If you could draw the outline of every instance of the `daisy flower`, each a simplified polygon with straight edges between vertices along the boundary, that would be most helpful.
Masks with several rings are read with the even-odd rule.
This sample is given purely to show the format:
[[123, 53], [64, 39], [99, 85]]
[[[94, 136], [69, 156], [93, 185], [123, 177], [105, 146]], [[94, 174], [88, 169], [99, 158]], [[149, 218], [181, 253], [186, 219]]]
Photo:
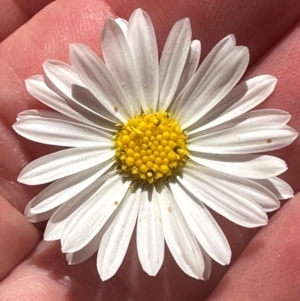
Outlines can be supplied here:
[[59, 240], [70, 265], [83, 262], [97, 252], [97, 267], [102, 280], [108, 279], [116, 273], [124, 258], [133, 233], [136, 237], [137, 253], [143, 270], [150, 275], [156, 275], [162, 266], [166, 246], [178, 265], [186, 274], [198, 279], [208, 279], [211, 268], [211, 258], [222, 265], [230, 263], [231, 251], [227, 239], [212, 215], [210, 209], [243, 227], [257, 227], [267, 224], [267, 213], [280, 207], [279, 200], [293, 197], [293, 192], [289, 185], [277, 177], [288, 168], [280, 158], [260, 153], [286, 147], [298, 136], [287, 124], [291, 116], [282, 110], [264, 109], [249, 111], [264, 101], [274, 90], [276, 79], [269, 75], [258, 76], [237, 85], [249, 64], [249, 50], [245, 47], [236, 45], [234, 36], [230, 35], [221, 40], [211, 51], [199, 66], [200, 42], [193, 39], [189, 19], [179, 20], [172, 28], [159, 59], [155, 32], [149, 16], [140, 9], [136, 9], [128, 21], [119, 18], [115, 20], [108, 19], [105, 23], [101, 38], [103, 61], [84, 44], [70, 44], [70, 65], [49, 59], [43, 63], [44, 75], [36, 75], [26, 80], [27, 91], [34, 97], [55, 111], [30, 110], [20, 113], [13, 127], [22, 136], [36, 142], [63, 147], [63, 149], [35, 160], [25, 167], [19, 177], [19, 181], [28, 185], [52, 183], [28, 203], [24, 213], [30, 221], [37, 222], [49, 219], [44, 236], [46, 241]]

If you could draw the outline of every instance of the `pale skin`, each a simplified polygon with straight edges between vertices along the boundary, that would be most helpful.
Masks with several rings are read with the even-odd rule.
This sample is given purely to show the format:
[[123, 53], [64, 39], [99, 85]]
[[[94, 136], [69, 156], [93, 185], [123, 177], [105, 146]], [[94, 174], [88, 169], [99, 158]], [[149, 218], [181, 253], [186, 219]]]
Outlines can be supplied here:
[[[68, 266], [60, 250], [59, 242], [47, 243], [42, 241], [43, 225], [33, 226], [22, 214], [25, 205], [42, 188], [25, 186], [17, 183], [17, 177], [22, 168], [30, 161], [55, 149], [25, 141], [10, 129], [18, 113], [26, 109], [45, 108], [25, 91], [24, 80], [28, 77], [42, 72], [42, 62], [46, 59], [57, 59], [68, 62], [68, 45], [73, 42], [85, 43], [101, 55], [99, 39], [105, 18], [120, 16], [126, 19], [136, 7], [140, 7], [147, 11], [153, 20], [161, 49], [167, 34], [175, 21], [187, 17], [191, 19], [193, 37], [202, 40], [202, 60], [217, 41], [231, 33], [236, 35], [237, 43], [250, 48], [251, 65], [244, 78], [263, 74], [270, 74], [279, 78], [276, 90], [261, 107], [284, 109], [293, 115], [290, 125], [299, 132], [300, 122], [298, 115], [300, 111], [300, 8], [298, 0], [252, 0], [212, 0], [208, 1], [176, 0], [161, 1], [135, 0], [122, 1], [114, 0], [58, 0], [54, 2], [47, 0], [11, 1], [5, 0], [0, 3], [0, 106], [0, 195], [0, 243], [0, 299], [7, 301], [21, 300], [26, 301], [124, 300], [145, 301], [151, 300], [176, 301], [187, 300], [210, 301], [259, 300], [268, 301], [281, 300], [298, 301], [300, 293], [299, 279], [300, 261], [300, 195], [289, 201], [272, 217], [268, 225], [257, 233], [259, 229], [246, 229], [235, 225], [215, 215], [229, 240], [233, 252], [232, 265], [225, 267], [215, 264], [209, 281], [193, 280], [179, 269], [167, 250], [162, 268], [156, 277], [150, 277], [142, 270], [138, 261], [135, 242], [133, 238], [124, 262], [114, 278], [102, 283], [96, 270], [95, 257], [77, 266]], [[299, 137], [292, 145], [273, 154], [283, 158], [289, 166], [289, 170], [281, 177], [293, 187], [295, 192], [299, 192], [300, 144]]]

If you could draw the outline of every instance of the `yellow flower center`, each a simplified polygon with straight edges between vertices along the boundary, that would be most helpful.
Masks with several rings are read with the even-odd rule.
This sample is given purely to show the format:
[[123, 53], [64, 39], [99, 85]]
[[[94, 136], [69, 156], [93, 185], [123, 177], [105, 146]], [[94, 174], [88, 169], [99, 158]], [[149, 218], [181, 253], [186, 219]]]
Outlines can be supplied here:
[[162, 111], [160, 112], [143, 114], [131, 119], [118, 130], [116, 137], [116, 159], [120, 168], [136, 180], [141, 180], [150, 184], [158, 180], [164, 179], [173, 175], [182, 167], [186, 164], [188, 154], [187, 145], [187, 135], [181, 130], [179, 125], [175, 120], [171, 118], [169, 113]]

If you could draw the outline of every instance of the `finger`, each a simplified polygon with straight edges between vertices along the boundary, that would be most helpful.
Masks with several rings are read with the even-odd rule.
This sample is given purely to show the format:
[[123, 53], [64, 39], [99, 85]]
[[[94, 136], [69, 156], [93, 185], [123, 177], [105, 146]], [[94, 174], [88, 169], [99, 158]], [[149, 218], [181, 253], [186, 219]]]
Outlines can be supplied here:
[[[106, 16], [112, 16], [107, 6], [95, 0], [86, 5], [79, 1], [74, 2], [64, 1], [55, 2], [48, 6], [8, 39], [0, 44], [0, 64], [0, 88], [2, 92], [0, 98], [0, 119], [5, 121], [0, 123], [1, 141], [0, 172], [1, 172], [0, 191], [6, 197], [9, 202], [22, 211], [29, 200], [37, 193], [38, 189], [31, 187], [25, 187], [17, 182], [17, 177], [21, 170], [32, 159], [31, 150], [35, 157], [49, 152], [52, 148], [34, 143], [25, 144], [29, 142], [17, 136], [10, 127], [15, 120], [17, 112], [32, 108], [41, 108], [40, 104], [29, 96], [24, 85], [24, 79], [34, 74], [42, 72], [42, 62], [50, 57], [67, 61], [69, 43], [76, 41], [88, 44], [96, 50], [99, 43], [100, 29]], [[61, 12], [69, 11], [72, 16], [62, 19]], [[61, 28], [65, 28], [61, 35], [57, 35], [57, 32], [61, 32]], [[36, 45], [48, 45], [43, 49]], [[18, 65], [12, 62], [17, 59]], [[12, 153], [15, 157], [12, 161]]]
[[19, 174], [24, 167], [32, 160], [25, 149], [22, 146], [14, 133], [13, 133], [11, 128], [8, 128], [0, 119], [1, 154], [0, 157], [0, 194], [13, 206], [18, 210], [22, 212], [29, 199], [33, 198], [36, 194], [40, 191], [41, 187], [29, 187], [24, 185], [20, 183], [16, 180]]
[[36, 1], [32, 0], [28, 1], [20, 0], [14, 1], [6, 0], [2, 0], [0, 4], [0, 42], [2, 41], [25, 23], [34, 15], [38, 12], [45, 6], [54, 0], [46, 0]]
[[[157, 285], [156, 280], [151, 281], [151, 287], [148, 286], [148, 290], [146, 290], [146, 292], [150, 292], [149, 293], [148, 295], [153, 297], [153, 293], [155, 296], [159, 298], [164, 295], [168, 294], [171, 289], [174, 295], [182, 288], [177, 285], [176, 286], [177, 281], [181, 283], [187, 284], [190, 289], [189, 294], [193, 294], [193, 296], [197, 296], [202, 293], [201, 292], [202, 288], [198, 290], [199, 282], [191, 279], [186, 276], [178, 269], [173, 275], [172, 279], [173, 281], [171, 286], [162, 291], [154, 291], [153, 288]], [[127, 278], [128, 273], [128, 269], [124, 270], [123, 271], [123, 276], [121, 273], [120, 277], [124, 277], [124, 281], [128, 281], [128, 286], [138, 294], [140, 294], [140, 296], [144, 296], [145, 290], [141, 290], [138, 288], [141, 287], [146, 287], [150, 280], [147, 276], [144, 279], [142, 284], [139, 283], [140, 286], [138, 287], [136, 284], [139, 278], [134, 278], [133, 276], [130, 280], [126, 280]], [[38, 70], [37, 64], [33, 67], [28, 65], [28, 69], [24, 73], [23, 69], [18, 68], [16, 74], [20, 73], [21, 74], [19, 78], [26, 77], [30, 74], [25, 74], [30, 72], [28, 71], [40, 70], [39, 68]], [[63, 52], [53, 48], [54, 49], [46, 49], [49, 51], [48, 55], [52, 53], [55, 58], [57, 58], [64, 59]], [[249, 236], [246, 234], [251, 232], [249, 231], [242, 232], [238, 226], [236, 231], [242, 235], [242, 237], [245, 237], [245, 240], [240, 240], [243, 247], [249, 240]], [[75, 10], [78, 14], [80, 8], [81, 8], [79, 4], [75, 1], [71, 4], [77, 6], [78, 11], [73, 9], [72, 13], [74, 13], [74, 14], [73, 18], [81, 20], [84, 16], [81, 10], [79, 15], [75, 18], [76, 16]], [[68, 37], [66, 37], [67, 42], [63, 41], [62, 41], [58, 40], [56, 46], [60, 45], [62, 48], [65, 52], [65, 54], [67, 53], [66, 48], [67, 50], [67, 46], [66, 44], [70, 41]], [[86, 37], [83, 37], [79, 30], [80, 28], [75, 27], [78, 31], [75, 33], [78, 35], [77, 39], [81, 40], [79, 39], [85, 40]], [[15, 112], [20, 109], [20, 105], [18, 108], [14, 108], [7, 106], [6, 109], [10, 107], [11, 113], [11, 117], [13, 117]], [[91, 44], [94, 47], [96, 44], [96, 38], [92, 36], [87, 37], [91, 38], [91, 42], [87, 42], [87, 44]], [[28, 97], [23, 99], [25, 99], [25, 100], [22, 104], [26, 106], [30, 106], [29, 101], [33, 101]], [[217, 279], [212, 278], [211, 282], [209, 284], [205, 284], [205, 286], [207, 286], [211, 285], [211, 287], [216, 283]], [[46, 57], [46, 53], [42, 52], [38, 57], [41, 61]], [[94, 34], [99, 31], [98, 27], [96, 31], [96, 28], [92, 27], [93, 30], [88, 34], [94, 33]], [[46, 37], [49, 33], [48, 39], [47, 41], [51, 40], [50, 33], [51, 31], [53, 35], [53, 33], [50, 29], [49, 32], [46, 32]], [[176, 270], [176, 266], [173, 261], [169, 261], [173, 263], [169, 264]], [[9, 60], [10, 64], [11, 65], [15, 67], [14, 63], [11, 58], [10, 62]], [[253, 15], [256, 9], [257, 8], [253, 7], [252, 6], [252, 13]], [[256, 44], [257, 49], [260, 49], [260, 45], [257, 41], [257, 46]], [[102, 26], [103, 19], [104, 18], [102, 18], [98, 25], [101, 24]], [[235, 234], [232, 232], [233, 226], [229, 228], [231, 233]], [[233, 246], [234, 251], [238, 250], [239, 249], [235, 247], [237, 246]], [[58, 5], [63, 5], [61, 4], [65, 2], [58, 2], [57, 6]], [[159, 28], [163, 28], [164, 23], [163, 25], [162, 23]], [[71, 37], [74, 32], [73, 28], [72, 33], [70, 32]], [[206, 40], [204, 38], [203, 44], [205, 44]], [[217, 278], [221, 276], [216, 274]], [[184, 282], [183, 280], [184, 276], [186, 280]], [[29, 58], [30, 56], [30, 52], [28, 52]], [[259, 72], [258, 68], [255, 72]], [[182, 8], [179, 5], [178, 9]], [[229, 12], [226, 13], [230, 16]], [[33, 72], [29, 75], [34, 74]], [[97, 8], [97, 4], [95, 3], [95, 4]], [[52, 14], [55, 18], [55, 13], [54, 15]], [[168, 279], [171, 277], [169, 275]], [[98, 6], [99, 8], [99, 4], [98, 2]], [[95, 9], [95, 5], [93, 8]], [[60, 12], [62, 8], [63, 7], [61, 7]], [[44, 18], [45, 20], [45, 16], [44, 14]], [[159, 30], [158, 28], [158, 32], [160, 32]], [[23, 92], [21, 94], [25, 92], [23, 90]], [[8, 121], [9, 123], [9, 119], [7, 119]], [[168, 260], [166, 257], [166, 261]], [[152, 279], [156, 279], [158, 278], [154, 278]], [[94, 26], [95, 24], [91, 25]], [[62, 43], [60, 44], [59, 41]], [[215, 14], [217, 14], [216, 11]], [[13, 67], [12, 70], [14, 70]], [[148, 298], [147, 295], [146, 298]], [[213, 37], [213, 32], [212, 35]], [[1, 48], [0, 51], [1, 53]]]
[[49, 301], [54, 301], [59, 300], [64, 301], [91, 300], [129, 301], [134, 300], [126, 288], [121, 282], [116, 279], [105, 282], [101, 282], [96, 269], [95, 258], [89, 260], [82, 264], [75, 266], [68, 266], [63, 255], [61, 254], [58, 243], [42, 242], [34, 252], [31, 257], [17, 267], [0, 285], [0, 300], [11, 301], [19, 300], [26, 301], [34, 301], [38, 300]]
[[300, 195], [298, 194], [277, 213], [271, 219], [269, 225], [262, 229], [255, 237], [232, 267], [227, 273], [214, 291], [206, 301], [245, 300], [256, 300], [258, 295], [265, 301], [281, 300], [298, 301], [300, 293], [299, 282], [297, 277], [300, 266], [300, 252], [299, 254], [300, 242], [297, 233], [299, 233], [300, 227], [299, 217], [300, 211]]
[[38, 242], [41, 238], [41, 233], [33, 225], [29, 223], [23, 215], [13, 207], [0, 195], [0, 239], [1, 243], [0, 256], [1, 267], [0, 272], [0, 281], [18, 264], [23, 260], [34, 247]]
[[[130, 249], [120, 270], [116, 276], [106, 282], [101, 282], [96, 267], [96, 258], [93, 257], [81, 264], [73, 266], [68, 265], [63, 254], [61, 253], [59, 243], [47, 242], [42, 242], [29, 258], [13, 270], [10, 274], [0, 285], [0, 300], [13, 301], [20, 299], [23, 301], [34, 301], [38, 298], [45, 301], [64, 300], [72, 301], [83, 300], [95, 300], [101, 296], [101, 301], [156, 300], [172, 301], [175, 300], [193, 300], [199, 298], [205, 290], [208, 294], [207, 282], [195, 280], [182, 273], [167, 251], [165, 263], [163, 268], [156, 277], [150, 277], [143, 272], [137, 259], [136, 248], [134, 241], [131, 245]], [[218, 279], [217, 273], [226, 271], [216, 264], [213, 279]], [[235, 228], [235, 234], [241, 234], [239, 229]]]
[[149, 13], [156, 27], [160, 29], [159, 36], [161, 45], [175, 22], [186, 17], [191, 19], [193, 30], [193, 37], [201, 40], [203, 48], [202, 51], [204, 57], [208, 52], [220, 39], [229, 34], [235, 34], [239, 44], [249, 47], [251, 55], [251, 61], [254, 62], [281, 37], [291, 28], [300, 17], [300, 9], [297, 0], [288, 1], [284, 4], [277, 0], [256, 1], [238, 1], [232, 0], [220, 1], [216, 0], [210, 1], [196, 1], [176, 0], [164, 1], [132, 0], [126, 1], [126, 5], [119, 1], [115, 0], [107, 0], [107, 2], [112, 8], [117, 15], [127, 19], [135, 8], [142, 8]]
[[[299, 98], [300, 92], [300, 79], [299, 75], [300, 57], [300, 22], [298, 22], [281, 40], [256, 63], [250, 69], [246, 76], [250, 78], [259, 74], [271, 74], [277, 78], [278, 80], [275, 91], [272, 94], [260, 107], [281, 109], [291, 113], [292, 117], [289, 125], [295, 129], [299, 134], [300, 130], [300, 121], [298, 117], [300, 112]], [[290, 146], [272, 153], [272, 154], [284, 159], [290, 169], [284, 174], [281, 177], [291, 185], [296, 193], [300, 190], [300, 184], [298, 174], [300, 167], [299, 155], [300, 143], [299, 136]]]
[[[42, 72], [42, 65], [43, 61], [49, 58], [57, 59], [68, 61], [69, 44], [73, 42], [84, 43], [97, 50], [99, 43], [100, 28], [102, 27], [105, 18], [113, 15], [107, 6], [102, 2], [93, 0], [88, 3], [84, 3], [81, 1], [55, 1], [49, 5], [19, 30], [12, 35], [10, 39], [3, 41], [0, 46], [0, 75], [1, 81], [0, 88], [3, 93], [0, 100], [1, 108], [1, 116], [10, 126], [15, 120], [17, 112], [30, 108], [42, 107], [38, 102], [30, 97], [26, 91], [24, 84], [24, 80], [28, 77]], [[65, 15], [61, 15], [63, 11]]]
[[[155, 277], [151, 277], [142, 270], [138, 257], [135, 237], [133, 237], [124, 261], [115, 277], [119, 279], [126, 284], [128, 289], [137, 300], [149, 301], [154, 300], [174, 301], [191, 300], [196, 300], [203, 301], [209, 294], [225, 273], [229, 266], [222, 266], [213, 261], [212, 270], [209, 280], [205, 281], [193, 279], [182, 272], [174, 260], [168, 249], [166, 247], [163, 266]], [[245, 229], [229, 222], [229, 221], [215, 213], [214, 216], [223, 230], [230, 244], [232, 251], [232, 263], [237, 258], [244, 248], [246, 243], [252, 238], [256, 231], [255, 229]]]

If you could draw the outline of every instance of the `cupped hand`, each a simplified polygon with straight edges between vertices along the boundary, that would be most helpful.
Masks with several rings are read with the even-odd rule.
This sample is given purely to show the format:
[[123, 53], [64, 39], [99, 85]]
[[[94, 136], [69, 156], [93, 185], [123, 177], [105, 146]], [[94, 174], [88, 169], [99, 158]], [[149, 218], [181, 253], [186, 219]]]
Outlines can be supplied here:
[[[278, 0], [252, 1], [224, 0], [200, 1], [173, 0], [165, 1], [130, 0], [126, 1], [108, 0], [58, 0], [20, 1], [3, 1], [0, 5], [0, 109], [0, 237], [1, 246], [0, 251], [0, 300], [44, 301], [69, 300], [91, 301], [122, 300], [146, 301], [151, 300], [173, 301], [180, 300], [218, 300], [222, 301], [235, 300], [299, 300], [300, 239], [298, 234], [300, 229], [300, 195], [287, 203], [271, 219], [268, 225], [257, 234], [258, 229], [246, 229], [233, 224], [219, 216], [215, 216], [227, 236], [233, 252], [232, 265], [224, 267], [213, 263], [212, 275], [208, 281], [195, 280], [181, 272], [167, 250], [163, 266], [156, 277], [151, 277], [141, 270], [133, 238], [121, 268], [112, 279], [102, 282], [96, 270], [95, 257], [77, 266], [68, 266], [58, 242], [52, 243], [42, 241], [43, 224], [36, 227], [28, 222], [22, 214], [25, 204], [40, 191], [41, 187], [28, 187], [17, 183], [17, 177], [22, 168], [30, 161], [55, 149], [27, 141], [13, 132], [11, 127], [18, 113], [27, 109], [43, 107], [27, 93], [24, 84], [25, 78], [42, 72], [42, 62], [47, 59], [57, 59], [68, 62], [68, 47], [71, 42], [85, 43], [101, 56], [100, 35], [105, 19], [119, 16], [127, 19], [134, 9], [140, 7], [149, 13], [153, 21], [161, 50], [168, 33], [175, 22], [185, 17], [190, 17], [194, 39], [202, 40], [202, 59], [220, 39], [229, 34], [235, 34], [238, 44], [250, 47], [251, 65], [244, 78], [262, 74], [270, 74], [279, 78], [275, 92], [261, 106], [286, 110], [292, 114], [291, 127], [300, 132], [300, 122], [298, 116], [300, 109], [300, 8], [298, 0], [288, 0], [284, 3]], [[300, 167], [300, 143], [298, 138], [292, 145], [275, 153], [286, 161], [290, 168], [282, 177], [298, 192], [300, 187], [298, 174]]]

